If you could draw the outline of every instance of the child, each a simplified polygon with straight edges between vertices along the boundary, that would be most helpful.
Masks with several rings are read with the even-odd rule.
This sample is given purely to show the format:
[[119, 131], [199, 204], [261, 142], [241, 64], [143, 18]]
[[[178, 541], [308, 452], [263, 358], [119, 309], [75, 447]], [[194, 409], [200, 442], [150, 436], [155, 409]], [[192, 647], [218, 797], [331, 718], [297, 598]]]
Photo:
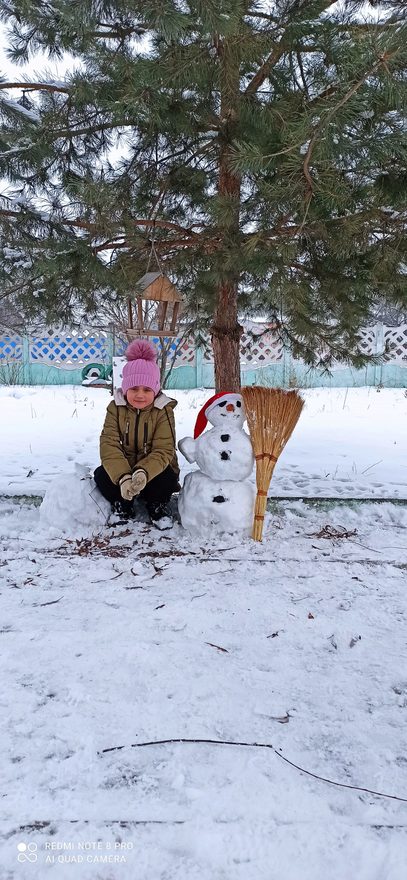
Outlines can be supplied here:
[[180, 488], [178, 481], [179, 469], [176, 452], [174, 409], [178, 402], [160, 392], [160, 373], [153, 344], [146, 340], [136, 339], [126, 349], [127, 362], [123, 368], [122, 389], [125, 403], [119, 406], [113, 401], [109, 404], [100, 439], [101, 464], [94, 473], [94, 479], [103, 496], [112, 503], [112, 510], [126, 520], [132, 513], [133, 500], [137, 495], [145, 501], [151, 521], [160, 528], [168, 528], [173, 524], [167, 506], [172, 494]]

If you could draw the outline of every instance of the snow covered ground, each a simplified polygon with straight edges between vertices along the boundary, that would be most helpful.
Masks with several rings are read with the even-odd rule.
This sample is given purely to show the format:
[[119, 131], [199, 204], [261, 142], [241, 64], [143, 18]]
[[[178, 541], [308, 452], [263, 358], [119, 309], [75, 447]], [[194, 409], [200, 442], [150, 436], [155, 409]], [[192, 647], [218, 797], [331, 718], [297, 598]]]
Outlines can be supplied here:
[[[407, 843], [407, 667], [406, 638], [407, 506], [391, 503], [312, 507], [297, 501], [279, 502], [268, 516], [263, 544], [229, 535], [193, 540], [179, 525], [160, 535], [141, 521], [113, 529], [93, 523], [89, 530], [74, 517], [65, 532], [61, 521], [41, 520], [38, 507], [3, 497], [0, 501], [1, 788], [0, 799], [0, 880], [88, 878], [92, 880], [397, 880], [405, 880]], [[272, 488], [275, 495], [407, 497], [406, 422], [407, 401], [403, 391], [316, 389], [306, 392], [307, 408], [279, 463]], [[102, 389], [2, 389], [1, 394], [1, 493], [15, 495], [42, 492], [56, 476], [98, 463], [97, 441], [108, 396]], [[191, 432], [198, 408], [211, 392], [179, 392], [178, 436]], [[273, 748], [207, 743], [138, 744], [179, 738], [271, 744]], [[78, 476], [64, 482], [67, 513]]]
[[[402, 389], [380, 389], [373, 388], [337, 389], [316, 388], [302, 391], [306, 404], [295, 432], [277, 464], [272, 486], [272, 494], [294, 496], [394, 497], [407, 498], [407, 392]], [[75, 461], [93, 468], [99, 463], [98, 442], [106, 408], [111, 398], [107, 390], [73, 386], [45, 387], [0, 387], [0, 447], [2, 454], [0, 470], [0, 494], [43, 493], [52, 478], [61, 473], [73, 472]], [[175, 411], [178, 438], [192, 434], [197, 411], [212, 394], [211, 390], [171, 391], [180, 403]], [[179, 457], [185, 473], [191, 467]]]

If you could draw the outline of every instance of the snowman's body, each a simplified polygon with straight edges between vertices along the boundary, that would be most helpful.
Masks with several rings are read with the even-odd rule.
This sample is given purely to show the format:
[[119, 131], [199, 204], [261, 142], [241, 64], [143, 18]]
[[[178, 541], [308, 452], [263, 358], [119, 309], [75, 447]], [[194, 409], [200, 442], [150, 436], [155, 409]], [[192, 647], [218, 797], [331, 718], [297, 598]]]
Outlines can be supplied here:
[[253, 470], [254, 458], [250, 439], [243, 429], [245, 415], [241, 396], [236, 394], [225, 394], [206, 408], [203, 423], [208, 419], [213, 426], [208, 432], [201, 434], [195, 439], [188, 437], [178, 442], [179, 449], [189, 462], [196, 462], [200, 469], [187, 475], [179, 497], [179, 508], [182, 525], [190, 531], [199, 532], [209, 527], [213, 527], [219, 531], [247, 531], [251, 528], [255, 495], [255, 488], [247, 479]]
[[187, 474], [178, 501], [179, 511], [183, 527], [192, 532], [201, 534], [203, 530], [212, 529], [222, 532], [228, 532], [240, 530], [247, 532], [251, 529], [253, 521], [253, 510], [255, 498], [255, 487], [250, 481], [216, 480], [198, 470]]

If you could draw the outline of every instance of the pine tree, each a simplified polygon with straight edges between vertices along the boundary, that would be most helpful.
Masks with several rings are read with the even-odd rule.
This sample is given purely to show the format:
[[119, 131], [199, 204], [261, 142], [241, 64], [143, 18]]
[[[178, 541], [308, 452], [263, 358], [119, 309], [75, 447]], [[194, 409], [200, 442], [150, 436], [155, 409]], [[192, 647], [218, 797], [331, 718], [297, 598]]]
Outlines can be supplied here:
[[322, 0], [80, 0], [39, 3], [34, 0], [0, 0], [0, 14], [10, 30], [10, 59], [25, 62], [40, 50], [54, 59], [69, 51], [73, 59], [72, 70], [61, 83], [48, 74], [0, 84], [0, 173], [9, 181], [0, 208], [2, 231], [2, 296], [12, 297], [26, 313], [70, 323], [76, 315], [95, 313], [99, 302], [133, 294], [135, 282], [145, 272], [152, 236], [161, 266], [179, 284], [200, 328], [211, 328], [217, 389], [239, 389], [239, 316], [262, 314], [309, 364], [328, 363], [334, 358], [362, 365], [364, 358], [358, 348], [358, 333], [376, 300], [407, 307], [405, 226], [407, 183], [405, 122], [407, 39], [403, 0], [345, 0], [340, 4]]

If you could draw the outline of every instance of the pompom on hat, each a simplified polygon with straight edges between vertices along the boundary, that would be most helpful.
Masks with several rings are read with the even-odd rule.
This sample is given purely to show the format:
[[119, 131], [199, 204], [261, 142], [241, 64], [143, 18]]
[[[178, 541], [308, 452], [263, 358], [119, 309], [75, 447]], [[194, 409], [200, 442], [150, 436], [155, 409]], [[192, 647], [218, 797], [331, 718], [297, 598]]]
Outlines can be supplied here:
[[154, 345], [146, 339], [134, 339], [126, 349], [125, 356], [128, 362], [124, 365], [122, 377], [122, 391], [125, 396], [127, 391], [132, 388], [138, 386], [144, 386], [153, 390], [155, 395], [160, 391], [160, 370], [156, 361], [157, 355], [157, 351]]
[[214, 406], [218, 404], [223, 397], [227, 401], [234, 403], [238, 400], [242, 399], [240, 394], [232, 392], [221, 392], [212, 396], [203, 406], [199, 412], [196, 420], [194, 432], [194, 439], [197, 439], [205, 429], [207, 425], [209, 415]]

